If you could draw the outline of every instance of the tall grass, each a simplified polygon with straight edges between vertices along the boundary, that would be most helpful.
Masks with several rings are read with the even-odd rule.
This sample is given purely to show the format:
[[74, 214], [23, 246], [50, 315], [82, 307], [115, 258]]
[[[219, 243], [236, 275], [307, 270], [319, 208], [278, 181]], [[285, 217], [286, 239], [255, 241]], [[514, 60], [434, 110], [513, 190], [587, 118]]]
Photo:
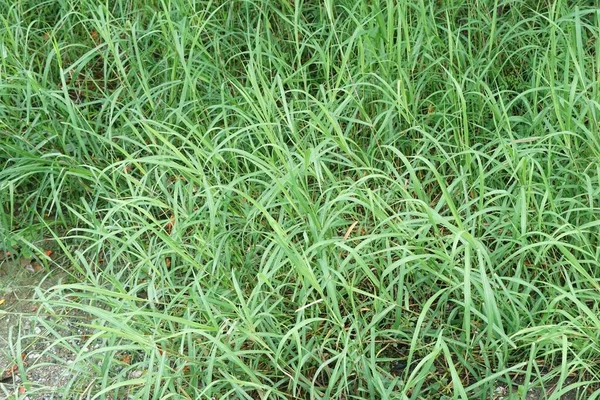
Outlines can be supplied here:
[[[525, 398], [528, 389], [553, 386], [545, 398], [552, 399], [579, 385], [581, 398], [595, 398], [594, 385], [600, 381], [599, 261], [600, 51], [598, 10], [586, 2], [546, 1], [308, 1], [183, 1], [59, 1], [0, 1], [0, 189], [2, 246], [19, 246], [42, 256], [39, 239], [52, 236], [62, 257], [47, 261], [47, 272], [67, 271], [68, 282], [43, 293], [39, 321], [55, 336], [53, 345], [72, 352], [71, 382], [62, 389], [68, 398], [131, 398], [490, 399], [501, 385], [520, 383], [512, 398]], [[89, 336], [65, 338], [60, 328], [69, 310], [81, 310]], [[25, 381], [30, 394], [48, 390]]]

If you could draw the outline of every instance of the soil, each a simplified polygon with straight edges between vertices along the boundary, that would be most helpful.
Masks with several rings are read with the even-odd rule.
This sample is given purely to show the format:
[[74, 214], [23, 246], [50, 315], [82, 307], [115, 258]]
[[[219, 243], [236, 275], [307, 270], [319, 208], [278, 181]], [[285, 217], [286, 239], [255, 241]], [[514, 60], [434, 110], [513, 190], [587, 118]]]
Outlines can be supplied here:
[[[65, 398], [61, 392], [70, 380], [69, 365], [75, 354], [68, 354], [64, 347], [51, 346], [52, 341], [43, 323], [45, 319], [56, 319], [56, 316], [45, 316], [40, 314], [36, 291], [43, 291], [61, 282], [66, 274], [55, 271], [47, 271], [41, 264], [23, 257], [11, 257], [0, 252], [0, 399], [43, 400]], [[78, 332], [75, 327], [69, 336]]]
[[[522, 379], [516, 379], [511, 389], [506, 385], [500, 385], [496, 388], [495, 395], [491, 397], [494, 400], [542, 400], [549, 399], [553, 392], [557, 390], [556, 383], [558, 382], [558, 378], [550, 380], [543, 388], [536, 388], [528, 390], [526, 394], [522, 393]], [[573, 390], [561, 396], [559, 400], [574, 400], [585, 399], [589, 396], [584, 395], [585, 387], [581, 389], [579, 395], [577, 390]], [[565, 385], [566, 386], [575, 381], [572, 379], [567, 379]]]

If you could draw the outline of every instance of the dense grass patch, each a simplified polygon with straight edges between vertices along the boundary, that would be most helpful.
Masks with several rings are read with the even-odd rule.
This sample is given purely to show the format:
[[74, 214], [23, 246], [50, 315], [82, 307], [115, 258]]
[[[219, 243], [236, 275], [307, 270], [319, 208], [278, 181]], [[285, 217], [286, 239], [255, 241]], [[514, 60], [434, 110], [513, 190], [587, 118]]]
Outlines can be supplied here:
[[[73, 398], [133, 398], [490, 399], [499, 386], [519, 381], [521, 393], [555, 379], [551, 399], [580, 384], [583, 398], [591, 398], [594, 384], [599, 383], [600, 216], [600, 50], [598, 9], [563, 1], [240, 0], [228, 1], [0, 1], [0, 246], [21, 248], [44, 257], [38, 241], [52, 237], [61, 256], [47, 262], [47, 272], [67, 271], [68, 282], [42, 294], [41, 317], [59, 345], [76, 354], [70, 385], [62, 389]], [[65, 320], [58, 315], [75, 308], [92, 317], [81, 321], [93, 333], [77, 342], [63, 339], [54, 328]]]

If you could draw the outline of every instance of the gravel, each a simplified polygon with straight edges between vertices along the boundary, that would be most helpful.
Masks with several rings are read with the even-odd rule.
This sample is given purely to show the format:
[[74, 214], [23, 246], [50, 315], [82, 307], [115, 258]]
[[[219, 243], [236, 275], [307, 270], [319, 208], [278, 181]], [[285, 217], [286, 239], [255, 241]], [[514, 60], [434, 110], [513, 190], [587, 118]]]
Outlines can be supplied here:
[[[69, 367], [75, 356], [62, 346], [52, 346], [53, 339], [44, 326], [44, 322], [51, 323], [56, 316], [45, 316], [38, 313], [38, 305], [35, 299], [35, 288], [47, 289], [60, 282], [62, 275], [55, 272], [33, 271], [22, 266], [32, 264], [18, 259], [8, 259], [0, 256], [0, 330], [0, 399], [40, 400], [63, 399], [61, 391], [70, 381], [71, 375]], [[73, 324], [60, 324], [66, 327], [64, 334], [71, 336], [84, 334]], [[24, 380], [26, 381], [29, 392], [25, 391]]]

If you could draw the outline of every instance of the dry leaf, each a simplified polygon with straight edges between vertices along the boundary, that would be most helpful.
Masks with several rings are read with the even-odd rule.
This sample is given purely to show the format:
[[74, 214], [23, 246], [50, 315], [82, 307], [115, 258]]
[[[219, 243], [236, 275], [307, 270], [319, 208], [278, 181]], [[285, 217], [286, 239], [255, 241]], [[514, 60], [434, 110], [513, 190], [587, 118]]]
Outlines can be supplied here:
[[97, 31], [96, 30], [92, 30], [90, 33], [90, 35], [93, 41], [97, 44], [99, 43], [99, 35]]
[[1, 298], [0, 301], [0, 306], [5, 303], [6, 299], [5, 298]]
[[358, 221], [354, 221], [350, 227], [347, 230], [344, 236], [344, 240], [347, 240], [350, 236], [351, 233], [358, 223]]
[[[12, 366], [5, 369], [0, 376], [0, 382], [12, 379], [18, 371], [18, 364], [14, 363]], [[27, 357], [26, 353], [22, 353], [21, 357], [23, 361]], [[25, 366], [27, 365], [24, 361], [23, 363]]]
[[175, 218], [173, 214], [171, 214], [169, 221], [166, 223], [165, 228], [167, 232], [168, 233], [170, 234], [172, 230], [173, 226], [175, 222]]
[[9, 367], [5, 369], [0, 377], [0, 382], [12, 379], [14, 376], [18, 371], [18, 366], [19, 365], [15, 364], [11, 367]]

